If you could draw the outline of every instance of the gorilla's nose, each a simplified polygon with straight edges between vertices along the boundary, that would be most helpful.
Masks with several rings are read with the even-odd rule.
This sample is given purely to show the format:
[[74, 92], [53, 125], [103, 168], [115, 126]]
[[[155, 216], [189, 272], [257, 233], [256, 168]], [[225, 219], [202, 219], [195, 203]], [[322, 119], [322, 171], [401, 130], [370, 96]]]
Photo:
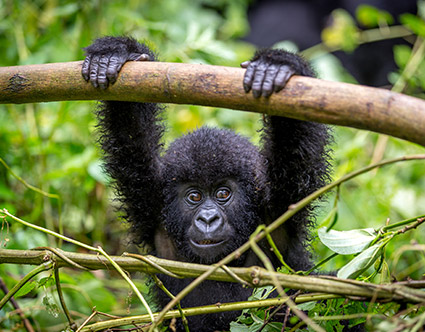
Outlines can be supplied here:
[[222, 224], [222, 219], [219, 213], [216, 209], [202, 209], [198, 214], [195, 220], [195, 226], [200, 232], [205, 233], [212, 233], [219, 229]]

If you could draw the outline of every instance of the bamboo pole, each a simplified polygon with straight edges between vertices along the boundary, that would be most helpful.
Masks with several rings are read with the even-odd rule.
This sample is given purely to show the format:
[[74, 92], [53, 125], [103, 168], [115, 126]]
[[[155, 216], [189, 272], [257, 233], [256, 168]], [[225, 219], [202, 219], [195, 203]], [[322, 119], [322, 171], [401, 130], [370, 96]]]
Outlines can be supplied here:
[[117, 82], [106, 90], [95, 89], [81, 77], [81, 61], [75, 62], [7, 67], [0, 68], [0, 103], [21, 103], [75, 100], [114, 100], [202, 105], [249, 111], [364, 129], [397, 137], [425, 146], [425, 101], [412, 97], [386, 90], [350, 84], [333, 82], [304, 77], [292, 77], [283, 91], [266, 98], [256, 99], [244, 92], [242, 85], [243, 69], [237, 68], [205, 65], [153, 62], [129, 62], [123, 68]]

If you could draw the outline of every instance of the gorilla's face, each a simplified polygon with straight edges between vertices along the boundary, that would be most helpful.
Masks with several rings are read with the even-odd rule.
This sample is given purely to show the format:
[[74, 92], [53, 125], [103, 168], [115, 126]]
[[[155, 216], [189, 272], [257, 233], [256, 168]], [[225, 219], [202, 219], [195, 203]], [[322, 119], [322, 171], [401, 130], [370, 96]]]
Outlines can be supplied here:
[[250, 206], [241, 186], [233, 179], [223, 179], [211, 185], [203, 185], [188, 183], [177, 185], [177, 192], [173, 207], [167, 214], [165, 226], [169, 235], [175, 239], [178, 252], [184, 256], [187, 260], [205, 263], [212, 263], [216, 262], [237, 248], [246, 241], [257, 225], [256, 221], [252, 217], [254, 213], [250, 212]]
[[187, 231], [187, 241], [192, 251], [198, 256], [208, 261], [213, 261], [215, 257], [220, 257], [226, 252], [229, 247], [228, 242], [234, 237], [234, 229], [229, 222], [229, 212], [234, 205], [237, 194], [235, 183], [229, 181], [214, 186], [211, 188], [201, 188], [197, 186], [188, 185], [181, 188], [179, 196], [183, 204], [183, 208], [191, 212], [186, 215], [190, 218], [189, 227]]

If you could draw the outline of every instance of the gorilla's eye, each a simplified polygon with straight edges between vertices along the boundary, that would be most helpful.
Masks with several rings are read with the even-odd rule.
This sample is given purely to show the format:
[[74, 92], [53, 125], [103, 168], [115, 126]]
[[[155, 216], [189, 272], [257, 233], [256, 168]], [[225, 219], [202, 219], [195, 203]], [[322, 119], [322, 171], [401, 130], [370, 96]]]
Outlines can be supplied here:
[[189, 202], [193, 203], [197, 203], [201, 201], [202, 197], [202, 194], [198, 191], [192, 191], [188, 193], [186, 198]]
[[219, 202], [226, 202], [231, 197], [231, 193], [229, 189], [225, 188], [220, 188], [216, 193], [216, 197]]

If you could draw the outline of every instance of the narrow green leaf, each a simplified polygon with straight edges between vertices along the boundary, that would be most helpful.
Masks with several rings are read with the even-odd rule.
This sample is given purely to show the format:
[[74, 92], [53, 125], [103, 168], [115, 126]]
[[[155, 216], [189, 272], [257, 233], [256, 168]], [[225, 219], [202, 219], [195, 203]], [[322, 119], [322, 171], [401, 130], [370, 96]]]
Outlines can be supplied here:
[[380, 255], [382, 250], [382, 244], [375, 244], [364, 251], [353, 259], [347, 264], [340, 269], [337, 274], [337, 277], [345, 279], [353, 279], [357, 277], [374, 263]]
[[16, 298], [20, 298], [18, 297], [24, 296], [30, 292], [37, 286], [37, 282], [33, 281], [32, 281], [25, 283], [16, 293], [14, 296]]
[[343, 231], [329, 230], [328, 232], [326, 227], [323, 227], [318, 230], [318, 234], [320, 239], [323, 244], [333, 251], [339, 254], [346, 255], [358, 253], [362, 251], [369, 246], [372, 241], [376, 238], [377, 232], [372, 228]]

